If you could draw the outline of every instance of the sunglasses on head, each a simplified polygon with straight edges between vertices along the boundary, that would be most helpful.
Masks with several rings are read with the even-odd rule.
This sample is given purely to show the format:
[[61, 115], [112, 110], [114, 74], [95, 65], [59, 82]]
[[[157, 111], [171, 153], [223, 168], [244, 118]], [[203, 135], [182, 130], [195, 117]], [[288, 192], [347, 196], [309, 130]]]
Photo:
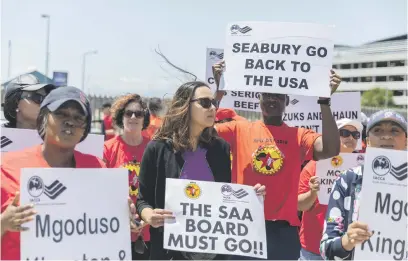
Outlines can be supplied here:
[[206, 98], [197, 98], [199, 99], [195, 99], [191, 100], [191, 102], [195, 102], [197, 101], [200, 105], [202, 107], [206, 109], [212, 108], [211, 107], [211, 105], [215, 105], [213, 106], [216, 107], [218, 106], [218, 102], [214, 99]]
[[41, 104], [44, 99], [45, 99], [45, 95], [43, 95], [38, 93], [32, 92], [28, 92], [30, 93], [24, 93], [22, 94], [20, 99], [22, 100], [25, 99], [32, 101], [37, 104]]
[[361, 134], [359, 133], [361, 132], [355, 131], [350, 131], [345, 129], [341, 129], [340, 132], [340, 136], [343, 137], [347, 138], [347, 136], [348, 138], [351, 134], [352, 136], [355, 140], [358, 140], [359, 139]]
[[124, 112], [124, 116], [128, 118], [130, 118], [134, 115], [137, 118], [143, 118], [145, 116], [145, 112], [141, 110], [135, 111], [127, 110]]

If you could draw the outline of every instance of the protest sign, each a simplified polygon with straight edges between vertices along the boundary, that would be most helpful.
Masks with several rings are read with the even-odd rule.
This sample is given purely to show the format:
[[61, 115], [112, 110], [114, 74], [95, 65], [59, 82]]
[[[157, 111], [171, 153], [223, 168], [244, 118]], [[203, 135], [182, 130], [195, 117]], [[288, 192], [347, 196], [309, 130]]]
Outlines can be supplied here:
[[166, 179], [165, 209], [172, 211], [175, 216], [175, 222], [166, 221], [164, 228], [164, 248], [180, 251], [189, 252], [247, 256], [267, 259], [267, 251], [263, 199], [257, 196], [253, 188], [245, 185], [229, 184], [214, 182], [196, 181], [181, 179]]
[[21, 260], [131, 260], [130, 243], [130, 232], [128, 198], [128, 174], [126, 169], [84, 169], [52, 168], [40, 169], [21, 169], [20, 195], [21, 205], [34, 203], [37, 214], [32, 222], [27, 223], [28, 231], [21, 233]]
[[236, 22], [228, 24], [224, 57], [226, 62], [225, 85], [225, 90], [236, 90], [260, 92], [291, 94], [320, 97], [330, 97], [329, 78], [330, 69], [332, 68], [334, 27], [316, 24], [278, 23], [268, 22]]
[[[206, 53], [206, 83], [210, 86], [212, 91], [215, 92], [217, 87], [214, 78], [212, 70], [212, 66], [216, 63], [222, 61], [224, 56], [224, 52], [223, 49], [215, 48], [207, 48]], [[223, 84], [220, 79], [220, 89], [221, 89], [225, 88], [221, 86], [221, 84]]]
[[[37, 130], [26, 129], [6, 128], [1, 128], [1, 153], [6, 152], [22, 150], [36, 145], [42, 144], [44, 142], [38, 134]], [[102, 158], [103, 156], [103, 152], [104, 136], [95, 134], [89, 134], [85, 140], [80, 143], [76, 146], [76, 150], [86, 154], [90, 154]]]
[[[354, 260], [403, 260], [408, 258], [408, 228], [407, 219], [408, 215], [407, 211], [408, 207], [407, 188], [407, 151], [401, 151], [386, 149], [373, 148], [367, 147], [363, 172], [364, 177], [361, 189], [361, 198], [358, 221], [368, 224], [369, 228], [373, 233], [372, 237], [361, 245], [356, 246], [355, 251]], [[348, 202], [348, 204], [353, 204], [353, 202]]]
[[325, 160], [320, 160], [316, 162], [316, 174], [319, 178], [320, 185], [320, 189], [318, 193], [318, 199], [320, 204], [324, 205], [328, 205], [329, 200], [332, 188], [334, 183], [341, 172], [364, 164], [364, 154], [360, 153], [340, 153], [339, 155]]

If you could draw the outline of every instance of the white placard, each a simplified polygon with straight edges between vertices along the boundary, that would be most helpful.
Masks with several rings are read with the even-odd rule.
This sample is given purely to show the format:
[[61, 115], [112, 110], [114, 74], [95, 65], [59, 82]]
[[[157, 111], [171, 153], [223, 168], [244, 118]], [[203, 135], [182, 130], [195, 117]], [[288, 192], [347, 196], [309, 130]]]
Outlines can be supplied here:
[[[211, 88], [213, 92], [215, 92], [217, 88], [214, 78], [212, 70], [212, 66], [216, 63], [223, 60], [224, 54], [224, 53], [223, 49], [217, 48], [207, 48], [206, 53], [206, 82]], [[224, 89], [224, 79], [223, 76], [221, 80], [220, 78], [220, 85], [219, 90]]]
[[364, 153], [340, 153], [339, 155], [329, 159], [324, 160], [320, 160], [316, 162], [316, 174], [319, 178], [320, 184], [320, 189], [318, 193], [318, 199], [320, 204], [324, 205], [328, 205], [332, 187], [337, 178], [341, 173], [341, 172], [360, 165], [364, 164]]
[[37, 168], [35, 169], [22, 169], [20, 186], [21, 196], [21, 204], [34, 203], [37, 214], [33, 222], [27, 223], [28, 231], [21, 233], [21, 260], [63, 260], [131, 260], [130, 243], [131, 237], [129, 219], [128, 194], [128, 174], [126, 169], [97, 169]]
[[369, 146], [366, 151], [365, 161], [363, 173], [363, 181], [361, 191], [361, 199], [359, 213], [359, 221], [368, 224], [370, 230], [374, 231], [373, 236], [363, 244], [356, 247], [355, 250], [354, 260], [406, 260], [408, 256], [408, 247], [407, 200], [408, 202], [407, 193], [407, 152], [388, 149], [370, 148]]
[[253, 188], [249, 186], [243, 185], [201, 181], [194, 181], [182, 179], [166, 179], [166, 185], [165, 208], [172, 211], [176, 218], [174, 222], [166, 222], [164, 228], [164, 248], [180, 251], [191, 252], [247, 256], [267, 259], [267, 251], [263, 199], [257, 196]]
[[[1, 152], [4, 153], [5, 152], [22, 150], [36, 145], [42, 144], [44, 142], [38, 134], [37, 130], [28, 129], [6, 128], [1, 127]], [[104, 157], [103, 156], [103, 152], [104, 136], [96, 134], [88, 134], [87, 138], [83, 141], [77, 145], [75, 149], [81, 152], [86, 154], [90, 154], [100, 158]]]
[[238, 90], [273, 93], [293, 94], [320, 97], [330, 97], [329, 77], [332, 65], [334, 42], [333, 44], [334, 26], [300, 23], [249, 22], [234, 22], [227, 25], [225, 51], [224, 55], [226, 63], [225, 90]]

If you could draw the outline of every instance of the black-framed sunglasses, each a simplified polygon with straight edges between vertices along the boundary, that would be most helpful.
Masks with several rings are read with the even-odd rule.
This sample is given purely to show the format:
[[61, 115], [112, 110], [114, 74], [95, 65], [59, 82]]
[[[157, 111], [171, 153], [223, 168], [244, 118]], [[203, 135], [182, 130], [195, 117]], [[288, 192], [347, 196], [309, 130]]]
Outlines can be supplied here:
[[44, 100], [46, 96], [35, 92], [26, 92], [28, 93], [23, 93], [20, 98], [20, 100], [26, 99], [32, 101], [37, 104], [41, 104], [43, 100]]
[[206, 109], [207, 109], [211, 108], [211, 104], [212, 105], [217, 108], [218, 107], [218, 103], [217, 100], [208, 98], [197, 98], [199, 99], [195, 99], [191, 100], [191, 102], [195, 102], [197, 101], [200, 105], [201, 106]]
[[340, 136], [346, 138], [350, 136], [350, 135], [356, 140], [360, 139], [361, 134], [359, 133], [361, 132], [355, 131], [351, 131], [344, 129], [340, 129]]
[[128, 110], [127, 109], [124, 113], [124, 115], [125, 117], [130, 118], [134, 115], [137, 118], [143, 118], [145, 116], [145, 112], [141, 110], [134, 111]]

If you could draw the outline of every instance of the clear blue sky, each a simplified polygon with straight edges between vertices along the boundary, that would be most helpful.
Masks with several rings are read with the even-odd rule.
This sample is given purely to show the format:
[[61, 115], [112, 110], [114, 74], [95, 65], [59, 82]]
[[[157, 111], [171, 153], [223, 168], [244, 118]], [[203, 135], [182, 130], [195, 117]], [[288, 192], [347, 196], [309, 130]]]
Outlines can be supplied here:
[[160, 68], [161, 60], [153, 51], [159, 44], [162, 51], [176, 64], [196, 74], [202, 80], [205, 72], [205, 47], [223, 48], [226, 24], [233, 21], [269, 21], [308, 22], [336, 25], [336, 43], [354, 45], [402, 34], [407, 33], [407, 0], [343, 0], [339, 1], [317, 0], [305, 1], [295, 0], [123, 0], [1, 0], [1, 81], [7, 80], [8, 56], [8, 40], [12, 41], [11, 76], [36, 68], [43, 73], [45, 66], [45, 36], [46, 22], [40, 15], [44, 13], [51, 15], [50, 60], [49, 76], [55, 70], [69, 71], [69, 85], [81, 87], [82, 53], [95, 48], [99, 53], [87, 59], [86, 89], [99, 93], [115, 93], [134, 92], [144, 95], [162, 95], [167, 92], [173, 93], [180, 81], [174, 79], [174, 73], [168, 74]]

